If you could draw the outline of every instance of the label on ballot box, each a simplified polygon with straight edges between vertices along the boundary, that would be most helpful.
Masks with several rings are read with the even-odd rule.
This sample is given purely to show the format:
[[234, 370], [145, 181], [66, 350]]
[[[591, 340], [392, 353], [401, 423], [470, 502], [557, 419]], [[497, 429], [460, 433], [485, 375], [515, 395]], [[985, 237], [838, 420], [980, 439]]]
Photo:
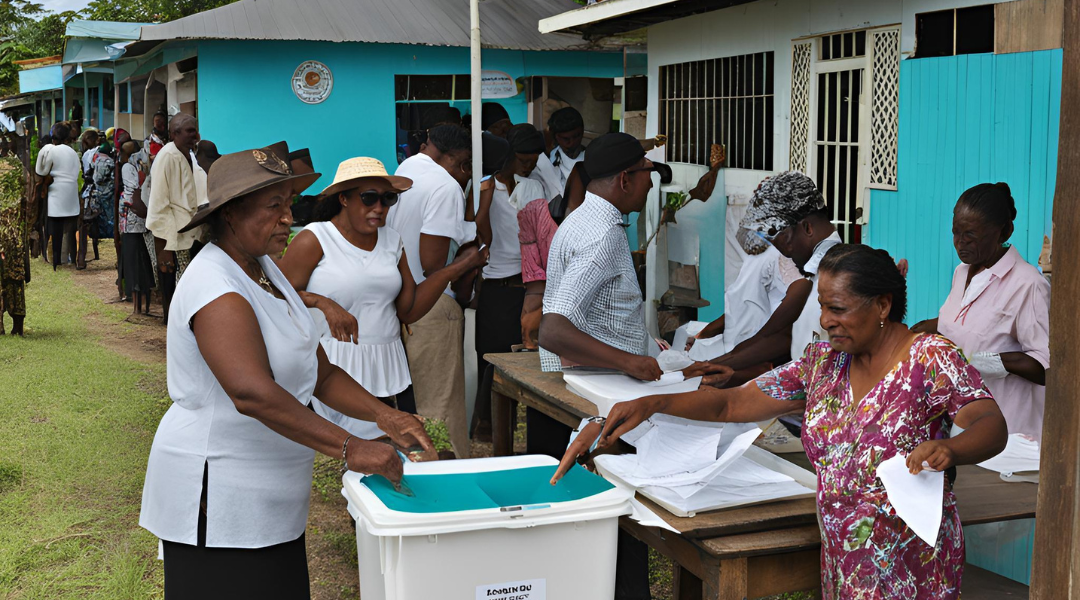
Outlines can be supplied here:
[[476, 591], [476, 600], [546, 600], [546, 579], [529, 580], [477, 586]]

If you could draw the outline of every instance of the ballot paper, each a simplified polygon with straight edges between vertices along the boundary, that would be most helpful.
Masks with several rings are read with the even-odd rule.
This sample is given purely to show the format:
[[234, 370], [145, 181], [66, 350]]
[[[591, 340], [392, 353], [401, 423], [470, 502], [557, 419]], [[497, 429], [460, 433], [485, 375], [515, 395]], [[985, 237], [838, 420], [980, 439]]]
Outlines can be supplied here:
[[633, 442], [638, 452], [633, 454], [600, 457], [606, 467], [627, 484], [636, 488], [657, 487], [672, 489], [682, 498], [688, 498], [702, 489], [743, 455], [761, 432], [755, 424], [703, 423], [658, 414], [651, 419], [654, 426]]
[[[701, 512], [757, 504], [784, 499], [812, 497], [816, 488], [816, 479], [815, 475], [767, 451], [751, 446], [746, 452], [707, 482], [695, 482], [682, 487], [646, 486], [637, 488], [640, 493], [649, 498], [676, 516], [689, 517]], [[620, 476], [619, 456], [602, 455], [596, 458], [595, 463], [599, 473], [615, 484], [625, 483]]]
[[665, 374], [670, 374], [674, 372], [678, 372], [690, 366], [695, 362], [686, 351], [679, 349], [672, 348], [661, 352], [657, 358], [658, 365]]
[[686, 343], [690, 337], [696, 336], [699, 333], [708, 325], [708, 323], [699, 321], [690, 321], [677, 329], [674, 335], [672, 345], [672, 349], [677, 350], [685, 350]]
[[1011, 477], [1015, 473], [1039, 472], [1040, 451], [1038, 442], [1022, 434], [1009, 434], [1006, 447], [999, 455], [977, 465], [983, 468], [998, 472], [1007, 477]]
[[606, 416], [614, 404], [656, 394], [667, 394], [688, 392], [697, 390], [701, 381], [701, 377], [686, 379], [679, 373], [675, 373], [665, 379], [663, 376], [659, 382], [643, 382], [623, 374], [572, 373], [564, 372], [563, 377], [568, 389], [596, 405], [599, 416]]
[[936, 547], [943, 514], [944, 472], [923, 469], [918, 475], [912, 475], [907, 467], [905, 456], [898, 454], [878, 464], [877, 475], [885, 488], [889, 500], [899, 517], [924, 541], [931, 547]]
[[697, 361], [707, 361], [712, 360], [726, 354], [727, 350], [723, 334], [720, 334], [714, 337], [696, 340], [689, 352], [689, 357]]

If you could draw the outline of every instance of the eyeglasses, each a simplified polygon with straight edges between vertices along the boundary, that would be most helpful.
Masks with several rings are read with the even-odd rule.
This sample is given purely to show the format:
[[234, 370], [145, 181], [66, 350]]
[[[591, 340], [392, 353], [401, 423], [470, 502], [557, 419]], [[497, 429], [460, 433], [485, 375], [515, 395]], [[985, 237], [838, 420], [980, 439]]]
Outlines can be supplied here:
[[625, 171], [628, 174], [642, 171], [655, 172], [660, 175], [660, 180], [662, 184], [670, 184], [672, 181], [672, 170], [667, 164], [661, 163], [654, 163], [649, 167], [645, 167], [633, 169], [629, 169]]
[[372, 207], [381, 200], [383, 206], [389, 208], [395, 205], [399, 198], [399, 193], [391, 191], [380, 193], [373, 190], [361, 192], [360, 197], [361, 202], [367, 207]]

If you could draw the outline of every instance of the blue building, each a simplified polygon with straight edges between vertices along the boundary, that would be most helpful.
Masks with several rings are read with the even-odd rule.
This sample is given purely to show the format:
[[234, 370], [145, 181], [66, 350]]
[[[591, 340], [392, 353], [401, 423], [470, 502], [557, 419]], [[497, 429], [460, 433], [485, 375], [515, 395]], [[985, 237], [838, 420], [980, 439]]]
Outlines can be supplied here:
[[[144, 80], [146, 116], [158, 109], [196, 114], [203, 137], [215, 141], [223, 153], [286, 139], [295, 147], [310, 147], [316, 167], [326, 175], [314, 188], [328, 183], [338, 162], [357, 155], [376, 156], [392, 169], [407, 130], [419, 128], [419, 116], [432, 104], [448, 104], [469, 113], [470, 65], [468, 10], [451, 10], [440, 0], [427, 0], [405, 3], [392, 0], [343, 1], [246, 0], [165, 24], [143, 27], [142, 35], [117, 65], [117, 80], [133, 90]], [[588, 133], [594, 136], [610, 131], [621, 107], [624, 78], [644, 74], [644, 54], [595, 46], [574, 35], [541, 35], [536, 29], [537, 20], [577, 6], [572, 0], [545, 0], [523, 3], [496, 0], [481, 3], [485, 96], [504, 105], [513, 121], [543, 124], [552, 110], [572, 103], [585, 113]]]

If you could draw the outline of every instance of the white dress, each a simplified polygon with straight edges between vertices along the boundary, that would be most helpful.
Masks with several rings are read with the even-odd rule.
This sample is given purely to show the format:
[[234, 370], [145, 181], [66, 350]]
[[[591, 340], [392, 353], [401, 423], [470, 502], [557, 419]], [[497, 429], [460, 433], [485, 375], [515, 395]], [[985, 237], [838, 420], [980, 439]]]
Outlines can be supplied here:
[[269, 279], [285, 297], [283, 301], [260, 287], [220, 248], [211, 243], [188, 265], [189, 276], [180, 279], [171, 305], [167, 334], [167, 378], [172, 404], [159, 425], [150, 453], [143, 492], [140, 525], [165, 541], [196, 545], [204, 464], [208, 470], [206, 547], [261, 548], [295, 540], [306, 530], [314, 451], [279, 434], [256, 419], [240, 414], [205, 362], [189, 322], [208, 303], [233, 292], [248, 302], [257, 317], [275, 381], [305, 406], [310, 402], [316, 383], [318, 334], [307, 308], [271, 259], [262, 256], [258, 261]]
[[535, 199], [547, 200], [543, 186], [540, 182], [515, 175], [515, 188], [513, 194], [509, 193], [506, 185], [494, 178], [494, 187], [489, 215], [493, 238], [490, 247], [490, 259], [483, 269], [484, 279], [501, 279], [521, 274], [521, 256], [517, 215], [524, 206]]
[[[404, 391], [412, 382], [401, 337], [395, 302], [403, 284], [398, 266], [403, 252], [403, 244], [400, 234], [388, 227], [379, 228], [377, 245], [370, 252], [360, 249], [347, 240], [332, 222], [316, 222], [305, 228], [315, 235], [323, 251], [322, 257], [309, 278], [306, 291], [330, 298], [356, 318], [359, 326], [359, 343], [342, 342], [332, 337], [324, 320], [318, 319], [322, 328], [321, 342], [330, 362], [342, 368], [375, 397], [389, 397]], [[374, 439], [385, 435], [375, 424], [345, 416], [315, 400], [313, 405], [318, 413], [357, 436], [366, 439]]]

